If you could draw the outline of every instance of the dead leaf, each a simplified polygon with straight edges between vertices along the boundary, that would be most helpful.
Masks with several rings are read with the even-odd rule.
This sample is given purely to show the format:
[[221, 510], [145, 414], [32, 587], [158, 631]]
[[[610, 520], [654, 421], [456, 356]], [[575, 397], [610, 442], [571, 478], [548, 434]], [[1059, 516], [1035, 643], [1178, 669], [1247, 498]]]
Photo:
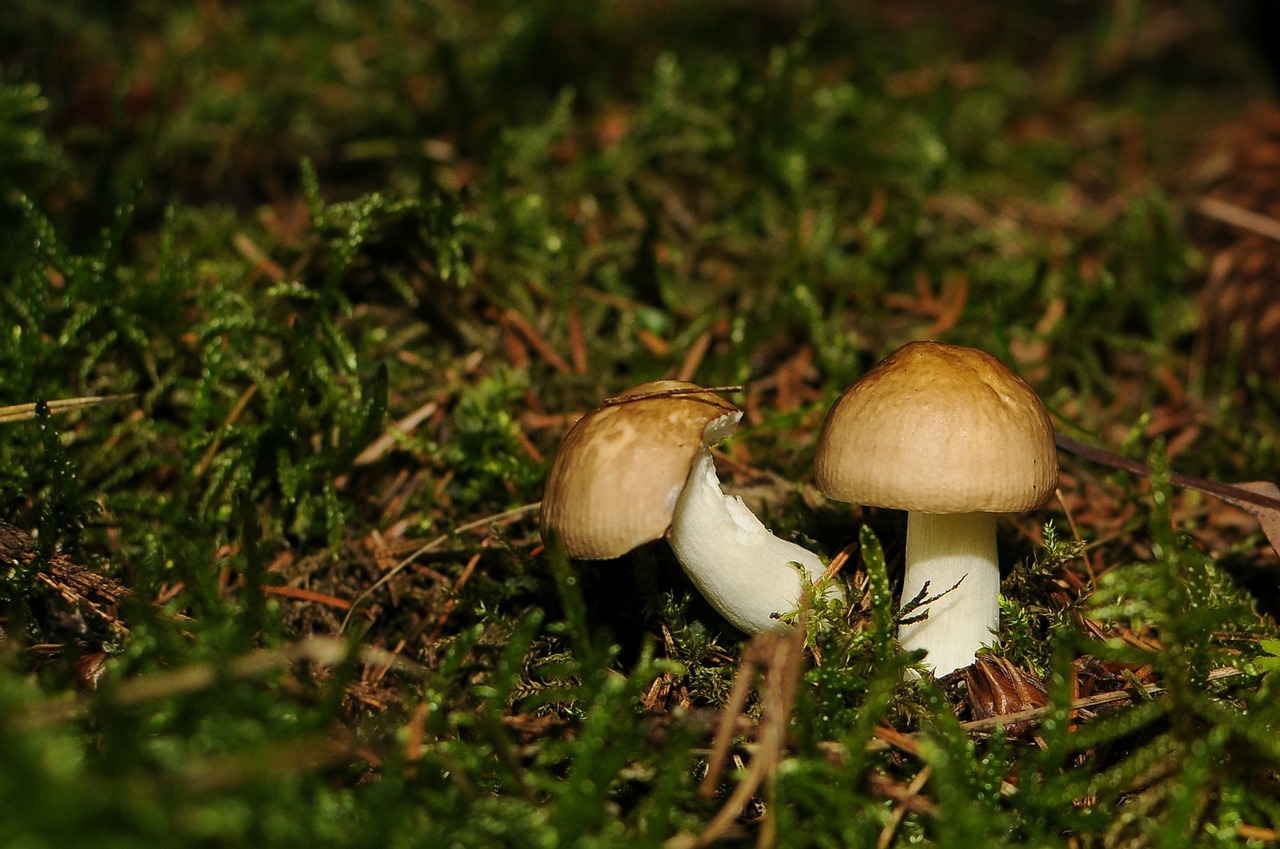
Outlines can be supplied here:
[[[1224, 495], [1222, 499], [1253, 515], [1258, 521], [1273, 549], [1280, 555], [1280, 510]], [[1273, 483], [1263, 481], [1236, 484], [1235, 487], [1275, 499], [1280, 501], [1280, 487]]]

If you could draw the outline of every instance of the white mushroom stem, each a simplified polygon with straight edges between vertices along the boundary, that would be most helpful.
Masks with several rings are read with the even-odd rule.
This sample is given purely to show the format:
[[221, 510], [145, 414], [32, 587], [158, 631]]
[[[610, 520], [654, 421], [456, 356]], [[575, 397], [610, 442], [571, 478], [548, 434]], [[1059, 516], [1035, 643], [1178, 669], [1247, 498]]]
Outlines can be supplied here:
[[739, 498], [726, 496], [721, 489], [709, 448], [700, 449], [677, 503], [667, 539], [680, 563], [700, 592], [730, 623], [749, 634], [786, 628], [777, 616], [797, 610], [804, 586], [815, 582], [826, 569], [817, 555], [800, 546], [774, 536]]
[[913, 615], [917, 617], [927, 611], [928, 618], [900, 625], [899, 640], [906, 650], [924, 649], [928, 652], [924, 661], [938, 677], [972, 664], [980, 647], [998, 642], [1000, 577], [997, 558], [995, 513], [971, 513], [946, 515], [910, 512], [908, 518], [902, 600], [904, 605], [918, 596], [927, 582], [924, 597], [937, 599], [916, 609]]

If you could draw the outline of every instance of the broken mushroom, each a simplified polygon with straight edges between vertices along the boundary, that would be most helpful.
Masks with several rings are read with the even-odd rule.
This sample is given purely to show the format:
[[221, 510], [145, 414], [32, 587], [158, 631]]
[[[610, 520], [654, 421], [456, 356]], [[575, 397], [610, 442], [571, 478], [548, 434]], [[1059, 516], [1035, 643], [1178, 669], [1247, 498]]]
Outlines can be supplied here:
[[899, 639], [905, 649], [925, 649], [925, 664], [938, 676], [972, 664], [980, 646], [997, 641], [1000, 575], [997, 558], [995, 513], [1028, 511], [1045, 503], [1056, 486], [1058, 471], [1052, 426], [1046, 409], [1029, 385], [995, 357], [976, 349], [933, 342], [913, 342], [898, 349], [849, 388], [830, 409], [820, 436], [815, 460], [817, 485], [831, 499], [908, 511], [902, 602], [923, 601], [900, 626]]
[[800, 546], [773, 536], [739, 498], [726, 496], [720, 487], [709, 447], [732, 434], [742, 414], [736, 406], [690, 382], [664, 380], [645, 383], [612, 398], [581, 419], [566, 436], [554, 458], [543, 497], [541, 519], [544, 538], [556, 538], [570, 558], [611, 559], [665, 535], [683, 569], [712, 606], [734, 626], [749, 634], [785, 627], [778, 617], [797, 608], [805, 588], [822, 576], [825, 568], [818, 556]]

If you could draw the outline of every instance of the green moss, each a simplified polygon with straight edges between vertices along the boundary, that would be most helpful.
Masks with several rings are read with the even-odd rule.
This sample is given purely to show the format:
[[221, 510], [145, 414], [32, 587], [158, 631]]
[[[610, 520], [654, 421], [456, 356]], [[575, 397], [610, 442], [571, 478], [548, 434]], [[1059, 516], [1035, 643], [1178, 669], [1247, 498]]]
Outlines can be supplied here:
[[[727, 797], [736, 766], [711, 799], [696, 788], [746, 642], [697, 597], [661, 542], [609, 564], [577, 564], [538, 549], [534, 503], [567, 417], [634, 383], [689, 370], [704, 385], [742, 385], [747, 418], [723, 470], [779, 532], [832, 555], [852, 539], [849, 509], [811, 497], [809, 463], [825, 406], [888, 350], [922, 335], [983, 347], [1017, 365], [1070, 427], [1152, 463], [1151, 487], [1065, 459], [1071, 516], [1049, 506], [1041, 545], [1008, 533], [1017, 561], [1004, 588], [1002, 658], [1046, 680], [1049, 704], [1027, 737], [966, 727], [964, 687], [903, 678], [912, 660], [894, 649], [902, 527], [887, 511], [867, 511], [843, 580], [848, 603], [817, 606], [781, 762], [725, 843], [746, 846], [776, 826], [776, 845], [1214, 846], [1279, 827], [1274, 595], [1253, 578], [1273, 563], [1258, 536], [1172, 489], [1156, 435], [1168, 436], [1179, 470], [1237, 481], [1273, 475], [1280, 443], [1280, 405], [1269, 377], [1204, 355], [1196, 288], [1205, 268], [1184, 227], [1183, 167], [1206, 129], [1266, 89], [1223, 13], [1194, 2], [942, 6], [917, 20], [867, 4], [497, 2], [427, 5], [391, 1], [190, 6], [17, 3], [0, 23], [0, 405], [133, 392], [133, 401], [0, 426], [0, 519], [36, 535], [37, 558], [0, 564], [0, 845], [201, 846], [658, 846], [702, 831]], [[82, 565], [126, 591], [87, 625], [54, 565]], [[389, 652], [367, 661], [291, 654], [312, 635]], [[1072, 712], [1085, 672], [1135, 698]], [[113, 616], [128, 630], [106, 635], [97, 623]], [[887, 746], [885, 727], [912, 737]]]

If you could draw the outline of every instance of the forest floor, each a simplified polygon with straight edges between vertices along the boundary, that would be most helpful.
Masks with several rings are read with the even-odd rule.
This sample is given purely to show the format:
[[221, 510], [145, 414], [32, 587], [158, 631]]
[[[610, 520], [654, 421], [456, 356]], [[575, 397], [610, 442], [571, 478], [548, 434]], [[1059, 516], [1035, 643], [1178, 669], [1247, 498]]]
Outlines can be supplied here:
[[[1184, 0], [823, 2], [804, 0], [601, 3], [584, 0], [161, 4], [12, 1], [0, 25], [0, 400], [0, 590], [0, 846], [524, 847], [1263, 846], [1280, 843], [1280, 518], [1275, 488], [1280, 450], [1280, 109], [1246, 7]], [[985, 349], [1017, 371], [1047, 404], [1060, 437], [1061, 485], [1045, 508], [998, 519], [1003, 581], [1001, 639], [969, 669], [937, 681], [894, 645], [906, 523], [900, 512], [830, 502], [814, 486], [814, 448], [827, 409], [848, 386], [901, 344], [925, 338]], [[721, 479], [778, 533], [839, 561], [846, 604], [821, 604], [785, 636], [746, 639], [700, 598], [660, 541], [609, 562], [570, 561], [542, 545], [537, 507], [555, 449], [574, 420], [625, 388], [664, 376], [725, 388], [745, 419], [716, 455]]]

